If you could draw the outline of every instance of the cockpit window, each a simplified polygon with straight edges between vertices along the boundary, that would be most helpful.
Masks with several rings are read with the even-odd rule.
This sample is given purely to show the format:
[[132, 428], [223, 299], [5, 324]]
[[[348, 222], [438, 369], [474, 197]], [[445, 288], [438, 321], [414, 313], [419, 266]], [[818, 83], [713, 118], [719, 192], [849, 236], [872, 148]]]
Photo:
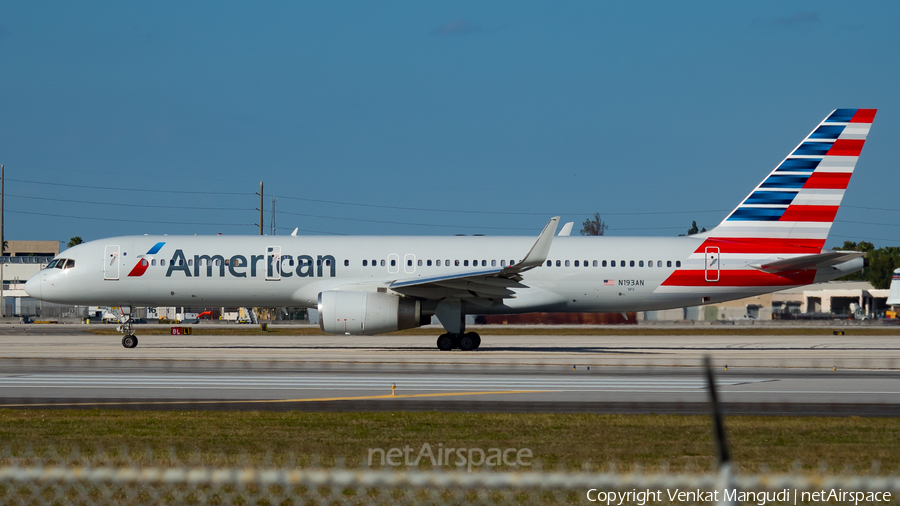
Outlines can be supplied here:
[[59, 259], [55, 267], [57, 269], [62, 269], [64, 268], [66, 263], [66, 259]]
[[60, 260], [61, 259], [55, 259], [51, 261], [46, 268], [47, 269], [51, 269], [55, 267], [56, 265]]
[[72, 259], [68, 259], [66, 264], [65, 269], [69, 269], [74, 267], [75, 265], [75, 261]]

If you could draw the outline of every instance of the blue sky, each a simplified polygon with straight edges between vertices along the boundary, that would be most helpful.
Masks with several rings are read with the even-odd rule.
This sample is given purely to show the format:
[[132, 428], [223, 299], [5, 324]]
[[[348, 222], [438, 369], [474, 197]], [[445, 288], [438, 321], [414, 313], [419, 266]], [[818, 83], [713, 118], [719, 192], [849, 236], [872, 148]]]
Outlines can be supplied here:
[[900, 25], [900, 4], [889, 2], [646, 3], [630, 2], [319, 2], [220, 2], [0, 2], [0, 161], [6, 168], [5, 239], [93, 239], [122, 234], [256, 234], [258, 182], [265, 181], [265, 229], [270, 230], [270, 197], [277, 196], [277, 233], [402, 234], [537, 234], [551, 215], [579, 224], [591, 213], [600, 212], [614, 235], [678, 235], [692, 223], [713, 227], [834, 107], [880, 109], [827, 245], [866, 239], [881, 245], [900, 245], [897, 167], [889, 153], [900, 134]]

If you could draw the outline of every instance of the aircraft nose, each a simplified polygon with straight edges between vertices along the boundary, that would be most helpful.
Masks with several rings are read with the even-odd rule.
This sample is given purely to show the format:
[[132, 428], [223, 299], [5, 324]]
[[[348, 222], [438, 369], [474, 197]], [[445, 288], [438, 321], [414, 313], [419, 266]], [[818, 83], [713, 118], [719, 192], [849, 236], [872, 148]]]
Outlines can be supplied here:
[[41, 299], [41, 273], [38, 273], [30, 278], [25, 284], [25, 291], [29, 296], [37, 299]]

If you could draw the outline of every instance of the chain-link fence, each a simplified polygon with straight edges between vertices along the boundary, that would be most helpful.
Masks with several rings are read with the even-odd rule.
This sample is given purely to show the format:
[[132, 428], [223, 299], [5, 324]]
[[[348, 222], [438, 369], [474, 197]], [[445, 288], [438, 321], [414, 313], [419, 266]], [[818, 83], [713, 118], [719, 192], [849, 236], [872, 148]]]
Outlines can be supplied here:
[[868, 474], [860, 475], [831, 475], [816, 473], [732, 475], [729, 465], [714, 473], [696, 474], [642, 473], [639, 467], [627, 473], [581, 471], [544, 471], [533, 468], [523, 472], [467, 472], [459, 470], [304, 468], [269, 466], [212, 466], [169, 460], [171, 465], [160, 465], [161, 459], [133, 458], [128, 451], [57, 454], [54, 450], [41, 457], [29, 452], [17, 457], [6, 451], [0, 466], [0, 505], [32, 505], [211, 504], [215, 505], [386, 504], [483, 504], [487, 505], [526, 504], [700, 504], [704, 503], [803, 504], [822, 502], [862, 504], [894, 503], [900, 492], [900, 476]]

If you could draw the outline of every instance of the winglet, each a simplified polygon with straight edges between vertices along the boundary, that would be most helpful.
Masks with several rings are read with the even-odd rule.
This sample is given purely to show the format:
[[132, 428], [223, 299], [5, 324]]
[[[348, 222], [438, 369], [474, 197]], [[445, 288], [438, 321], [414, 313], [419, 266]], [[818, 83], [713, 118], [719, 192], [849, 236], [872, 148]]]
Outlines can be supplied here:
[[572, 230], [574, 225], [574, 222], [568, 222], [566, 223], [565, 223], [561, 231], [559, 232], [558, 237], [570, 236]]
[[555, 233], [557, 229], [560, 217], [558, 216], [550, 219], [550, 220], [532, 247], [522, 261], [512, 266], [511, 270], [519, 272], [533, 268], [542, 265], [546, 259]]
[[292, 231], [291, 236], [296, 237], [298, 232], [299, 228], [295, 228], [293, 232]]

